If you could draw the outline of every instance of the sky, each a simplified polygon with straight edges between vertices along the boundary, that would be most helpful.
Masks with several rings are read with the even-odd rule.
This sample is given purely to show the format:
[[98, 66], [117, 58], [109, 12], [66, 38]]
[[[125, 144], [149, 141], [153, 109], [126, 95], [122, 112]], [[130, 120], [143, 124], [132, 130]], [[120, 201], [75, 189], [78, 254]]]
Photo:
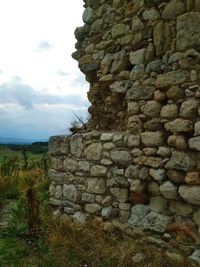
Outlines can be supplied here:
[[75, 27], [82, 26], [83, 0], [77, 0], [57, 0], [0, 0], [0, 137], [40, 140], [47, 139], [49, 136], [63, 134], [67, 133], [71, 122], [75, 119], [74, 113], [80, 116], [86, 117], [89, 104], [87, 97], [87, 93], [89, 86], [86, 82], [84, 76], [78, 68], [77, 62], [70, 56], [75, 50], [74, 46], [76, 41], [74, 35]]

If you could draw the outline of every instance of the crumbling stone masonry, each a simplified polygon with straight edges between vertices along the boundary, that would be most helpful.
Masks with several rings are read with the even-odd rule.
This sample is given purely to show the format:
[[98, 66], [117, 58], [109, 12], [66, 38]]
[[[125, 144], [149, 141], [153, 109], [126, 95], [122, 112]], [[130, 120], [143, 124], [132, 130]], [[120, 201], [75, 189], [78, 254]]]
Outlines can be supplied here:
[[75, 34], [77, 41], [73, 58], [77, 60], [80, 68], [90, 85], [88, 96], [91, 103], [89, 110], [91, 118], [88, 123], [86, 132], [68, 136], [51, 137], [49, 151], [52, 157], [52, 168], [50, 176], [52, 182], [50, 187], [51, 203], [70, 216], [78, 220], [84, 221], [87, 216], [96, 216], [113, 223], [118, 223], [133, 230], [140, 229], [155, 232], [165, 236], [167, 228], [172, 223], [189, 225], [198, 239], [198, 229], [200, 224], [200, 71], [200, 0], [85, 0], [85, 8], [83, 19], [85, 25], [76, 29]]

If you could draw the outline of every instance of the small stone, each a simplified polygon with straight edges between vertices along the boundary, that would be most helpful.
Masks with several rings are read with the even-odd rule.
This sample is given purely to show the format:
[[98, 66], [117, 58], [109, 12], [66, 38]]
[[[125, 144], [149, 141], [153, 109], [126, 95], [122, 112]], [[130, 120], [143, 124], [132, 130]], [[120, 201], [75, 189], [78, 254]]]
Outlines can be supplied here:
[[195, 123], [195, 128], [194, 126], [195, 131], [195, 135], [200, 135], [200, 121], [199, 121]]
[[132, 100], [136, 101], [141, 100], [147, 100], [152, 98], [154, 94], [155, 88], [154, 86], [139, 86], [134, 85], [127, 91], [126, 98], [128, 100]]
[[166, 177], [166, 173], [165, 169], [150, 169], [149, 173], [154, 179], [154, 180], [159, 182], [163, 181]]
[[80, 158], [82, 154], [83, 146], [82, 137], [78, 135], [73, 135], [75, 136], [71, 136], [70, 139], [70, 150], [71, 154], [78, 158]]
[[177, 199], [178, 195], [178, 187], [173, 184], [172, 182], [168, 181], [164, 182], [160, 187], [160, 191], [163, 196], [167, 199]]
[[100, 176], [105, 176], [107, 172], [107, 167], [100, 165], [95, 165], [91, 167], [91, 175], [93, 176], [97, 176], [102, 177]]
[[193, 99], [190, 99], [185, 101], [181, 104], [180, 111], [180, 117], [185, 118], [192, 118], [196, 116], [197, 116], [198, 107], [199, 105], [197, 100]]
[[189, 147], [194, 150], [200, 151], [200, 136], [199, 136], [189, 139]]
[[153, 118], [153, 119], [146, 121], [143, 125], [144, 129], [148, 131], [154, 131], [163, 130], [163, 127], [161, 123], [160, 118]]
[[129, 165], [127, 164], [131, 163], [132, 159], [130, 152], [129, 152], [125, 150], [113, 150], [115, 151], [111, 151], [111, 158], [115, 163], [123, 165]]
[[196, 164], [194, 160], [192, 159], [190, 155], [184, 152], [174, 151], [171, 158], [167, 163], [166, 167], [167, 169], [171, 169], [185, 171], [191, 171], [195, 168]]
[[155, 147], [163, 145], [164, 141], [164, 137], [162, 132], [158, 132], [159, 131], [155, 132], [145, 132], [141, 134], [141, 139], [142, 143], [146, 146]]
[[147, 103], [143, 106], [141, 107], [141, 111], [147, 116], [152, 118], [157, 117], [159, 116], [161, 108], [161, 104], [158, 102], [153, 100], [151, 101], [147, 101]]
[[108, 141], [112, 141], [112, 140], [114, 133], [103, 133], [101, 136], [100, 140], [105, 142]]
[[144, 63], [145, 53], [145, 48], [140, 49], [135, 51], [130, 52], [130, 56], [129, 59], [132, 65], [142, 64]]
[[51, 158], [51, 164], [52, 168], [58, 171], [59, 171], [63, 169], [63, 161], [61, 159], [55, 158]]
[[128, 135], [127, 142], [128, 147], [138, 147], [140, 144], [140, 136], [138, 135]]
[[87, 178], [86, 183], [87, 185], [87, 189], [88, 193], [102, 194], [106, 192], [106, 187], [105, 180], [100, 178]]
[[170, 122], [169, 122], [164, 125], [166, 130], [174, 133], [185, 132], [189, 132], [193, 130], [193, 123], [191, 121], [179, 118], [174, 120]]
[[168, 224], [172, 222], [172, 218], [168, 216], [163, 215], [153, 211], [148, 214], [144, 218], [141, 222], [141, 226], [145, 229], [147, 230], [151, 230], [160, 233], [164, 233]]
[[160, 18], [160, 15], [158, 11], [154, 8], [149, 8], [151, 9], [146, 9], [143, 14], [144, 21], [145, 20], [150, 21], [154, 21]]
[[160, 91], [161, 90], [156, 90], [154, 93], [154, 99], [157, 101], [161, 101], [166, 99], [166, 94]]
[[62, 190], [63, 190], [61, 185], [57, 185], [55, 188], [54, 198], [55, 197], [57, 199], [61, 199], [62, 195]]
[[141, 79], [144, 75], [145, 69], [145, 65], [143, 64], [137, 64], [139, 65], [135, 65], [132, 70], [130, 74], [130, 80], [135, 81]]
[[133, 102], [128, 102], [128, 113], [134, 115], [138, 114], [140, 108], [139, 103], [135, 102], [131, 101]]
[[141, 222], [144, 217], [148, 214], [150, 210], [149, 211], [149, 207], [141, 204], [136, 204], [138, 205], [133, 206], [131, 210], [131, 215], [128, 221], [128, 224], [131, 226], [136, 227], [141, 226]]
[[149, 207], [151, 211], [154, 211], [160, 213], [164, 213], [166, 211], [167, 207], [167, 200], [161, 196], [154, 196], [156, 197], [152, 197], [150, 200], [150, 202]]
[[164, 106], [163, 106], [161, 110], [160, 116], [163, 118], [171, 119], [173, 118], [177, 118], [178, 116], [178, 107], [174, 104], [169, 104]]
[[135, 158], [133, 161], [135, 164], [149, 166], [153, 168], [158, 168], [163, 166], [164, 164], [164, 162], [162, 158], [149, 156], [142, 156]]
[[195, 186], [181, 185], [179, 189], [179, 193], [180, 195], [186, 202], [197, 205], [200, 205], [200, 186]]
[[132, 179], [137, 179], [139, 176], [139, 169], [138, 167], [134, 165], [130, 165], [126, 170], [125, 173], [125, 177]]
[[175, 101], [180, 100], [178, 99], [183, 99], [185, 96], [184, 90], [180, 87], [178, 86], [173, 86], [169, 89], [168, 89], [167, 93], [167, 97], [172, 100]]
[[112, 209], [113, 210], [112, 206], [108, 206], [108, 207], [103, 208], [101, 212], [101, 216], [106, 219], [110, 217], [112, 213]]
[[69, 158], [68, 158], [64, 160], [63, 165], [63, 166], [65, 170], [73, 173], [74, 172], [75, 172], [77, 165], [77, 161]]
[[112, 33], [112, 38], [114, 39], [120, 36], [124, 35], [124, 34], [126, 31], [126, 25], [124, 24], [117, 24], [112, 27], [111, 35]]
[[79, 197], [80, 199], [80, 194], [75, 186], [71, 184], [70, 185], [64, 184], [63, 187], [63, 194], [64, 198], [70, 201], [74, 202], [78, 201]]
[[94, 203], [95, 201], [95, 196], [92, 194], [85, 192], [83, 192], [82, 195], [81, 199], [83, 202], [90, 203]]
[[147, 167], [142, 167], [139, 171], [139, 179], [144, 180], [146, 180], [150, 178], [149, 173], [149, 168]]
[[50, 197], [53, 197], [55, 193], [55, 189], [56, 187], [51, 183], [49, 187], [49, 193]]
[[176, 148], [180, 150], [185, 150], [187, 148], [187, 144], [184, 136], [178, 135], [172, 135], [171, 137], [170, 135], [167, 141], [168, 145]]
[[99, 143], [94, 143], [92, 144], [91, 144], [86, 148], [84, 153], [85, 157], [89, 160], [99, 160], [101, 159], [102, 151], [102, 145]]
[[75, 212], [72, 217], [74, 221], [75, 222], [81, 224], [85, 224], [87, 217], [87, 215], [82, 212], [77, 211], [79, 212]]
[[89, 162], [85, 161], [79, 161], [78, 164], [78, 171], [89, 172], [90, 168], [90, 166]]
[[159, 184], [154, 181], [150, 182], [148, 184], [148, 191], [151, 195], [155, 196], [160, 195]]
[[185, 176], [183, 172], [174, 170], [168, 170], [167, 173], [168, 178], [173, 182], [179, 184], [183, 184], [185, 181]]
[[108, 151], [114, 149], [115, 148], [115, 144], [114, 144], [111, 142], [107, 142], [103, 144], [103, 149]]
[[157, 148], [150, 147], [148, 148], [149, 147], [145, 148], [144, 147], [143, 151], [145, 155], [150, 156], [155, 156], [157, 152]]
[[185, 217], [189, 216], [192, 212], [192, 206], [186, 203], [174, 201], [170, 201], [170, 203], [169, 208], [172, 213], [177, 215]]
[[129, 193], [128, 195], [128, 189], [120, 188], [110, 188], [110, 191], [116, 199], [117, 201], [121, 202], [125, 202], [129, 199], [128, 198]]
[[165, 19], [170, 19], [174, 18], [179, 15], [185, 12], [185, 6], [182, 0], [173, 0], [169, 2], [166, 6], [163, 11], [162, 16]]
[[101, 204], [106, 207], [110, 205], [111, 203], [112, 205], [113, 200], [112, 196], [106, 196], [108, 197], [104, 198]]
[[159, 155], [163, 157], [170, 157], [171, 155], [171, 149], [168, 147], [167, 147], [162, 146], [158, 148], [157, 153]]
[[136, 193], [143, 193], [145, 191], [146, 187], [146, 183], [145, 183], [142, 181], [138, 179], [135, 180], [134, 179], [130, 186], [130, 191]]
[[197, 172], [189, 172], [186, 174], [185, 181], [186, 183], [190, 185], [200, 185], [200, 180], [199, 173]]
[[131, 204], [129, 203], [119, 203], [119, 209], [123, 210], [128, 211], [131, 209]]
[[99, 214], [99, 213], [101, 210], [101, 205], [97, 204], [86, 204], [85, 207], [85, 211], [91, 214]]
[[181, 84], [187, 81], [189, 76], [188, 72], [181, 70], [176, 70], [178, 71], [173, 71], [162, 74], [160, 74], [157, 76], [156, 85], [157, 88], [162, 88], [169, 87], [175, 85]]

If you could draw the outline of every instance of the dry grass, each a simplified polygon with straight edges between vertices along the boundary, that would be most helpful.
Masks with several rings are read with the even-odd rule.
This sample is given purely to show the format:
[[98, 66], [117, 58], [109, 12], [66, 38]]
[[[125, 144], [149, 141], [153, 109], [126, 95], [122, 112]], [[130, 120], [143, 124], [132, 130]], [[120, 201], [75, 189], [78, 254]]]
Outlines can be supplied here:
[[[68, 220], [52, 220], [47, 223], [48, 234], [47, 239], [50, 246], [52, 257], [57, 258], [56, 264], [65, 267], [71, 267], [69, 266], [78, 267], [78, 266], [85, 267], [188, 267], [187, 263], [183, 263], [179, 264], [171, 261], [166, 257], [165, 252], [148, 244], [143, 243], [139, 241], [123, 235], [121, 231], [115, 228], [110, 231], [103, 230], [100, 223], [92, 220], [84, 225], [78, 225]], [[145, 255], [144, 259], [138, 264], [132, 262], [132, 257], [139, 252]], [[70, 254], [74, 257], [70, 262]]]

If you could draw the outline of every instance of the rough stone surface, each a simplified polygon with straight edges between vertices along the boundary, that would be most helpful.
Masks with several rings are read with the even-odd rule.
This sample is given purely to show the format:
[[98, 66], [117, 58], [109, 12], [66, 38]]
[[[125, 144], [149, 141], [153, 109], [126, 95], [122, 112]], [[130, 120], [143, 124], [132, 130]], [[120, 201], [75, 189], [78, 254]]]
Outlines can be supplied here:
[[156, 147], [163, 145], [164, 141], [163, 133], [161, 132], [145, 132], [141, 134], [141, 140], [142, 142], [145, 146]]
[[104, 179], [96, 178], [89, 178], [86, 180], [87, 184], [87, 190], [89, 193], [93, 193], [100, 194], [105, 193], [106, 190], [105, 181]]
[[171, 182], [169, 181], [167, 181], [163, 183], [160, 187], [160, 191], [165, 198], [168, 199], [177, 199], [178, 195], [178, 187]]
[[165, 232], [166, 226], [173, 220], [169, 217], [152, 211], [146, 216], [144, 218], [141, 223], [144, 229], [148, 230], [152, 230], [156, 232], [161, 233]]
[[186, 171], [192, 171], [195, 167], [196, 166], [195, 161], [191, 158], [192, 157], [184, 152], [173, 151], [172, 156], [168, 162], [166, 166], [166, 168], [170, 169]]
[[149, 207], [141, 204], [137, 204], [139, 205], [135, 205], [131, 210], [131, 215], [128, 221], [129, 225], [134, 226], [140, 226], [141, 224], [141, 222], [146, 215], [150, 212]]
[[200, 186], [193, 186], [181, 185], [179, 189], [179, 193], [182, 198], [187, 202], [193, 204], [200, 205]]

